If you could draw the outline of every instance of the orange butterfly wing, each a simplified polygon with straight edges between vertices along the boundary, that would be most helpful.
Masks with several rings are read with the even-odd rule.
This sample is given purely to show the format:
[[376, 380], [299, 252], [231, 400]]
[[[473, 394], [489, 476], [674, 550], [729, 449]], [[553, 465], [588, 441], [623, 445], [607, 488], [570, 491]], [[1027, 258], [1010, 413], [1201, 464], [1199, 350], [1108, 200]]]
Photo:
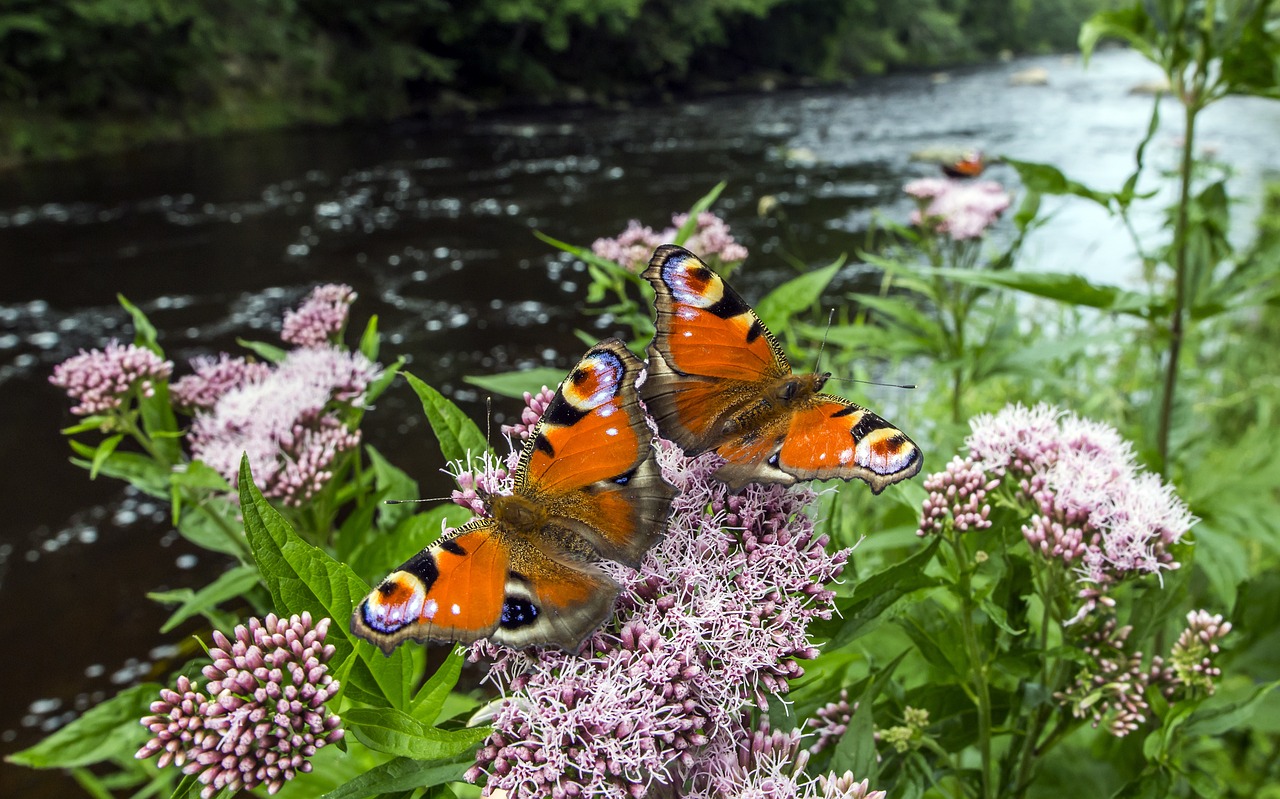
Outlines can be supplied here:
[[644, 275], [654, 287], [657, 316], [655, 337], [650, 346], [650, 376], [640, 391], [662, 432], [692, 455], [712, 448], [728, 461], [715, 475], [736, 490], [751, 482], [792, 484], [796, 479], [863, 479], [877, 494], [887, 485], [913, 476], [921, 469], [922, 453], [908, 437], [873, 413], [840, 398], [818, 393], [827, 376], [793, 375], [777, 341], [741, 297], [695, 255], [673, 244], [657, 248]]
[[591, 561], [603, 556], [635, 566], [661, 534], [676, 490], [663, 481], [651, 448], [652, 434], [644, 420], [634, 385], [641, 363], [617, 339], [602, 342], [589, 351], [563, 382], [525, 447], [515, 478], [515, 494], [490, 500], [491, 519], [477, 519], [415, 556], [388, 577], [356, 608], [351, 630], [388, 652], [405, 640], [466, 642], [486, 637], [511, 646], [550, 644], [574, 651], [608, 617], [620, 587]]

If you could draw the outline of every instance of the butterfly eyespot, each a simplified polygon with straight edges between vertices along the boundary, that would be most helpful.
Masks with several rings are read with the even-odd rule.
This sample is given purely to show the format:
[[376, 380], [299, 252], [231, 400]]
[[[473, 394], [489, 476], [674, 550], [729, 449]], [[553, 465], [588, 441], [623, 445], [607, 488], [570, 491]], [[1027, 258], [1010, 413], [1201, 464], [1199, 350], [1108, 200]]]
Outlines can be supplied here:
[[535, 623], [539, 614], [539, 608], [528, 600], [521, 598], [507, 598], [504, 602], [501, 615], [500, 626], [507, 629], [515, 629]]

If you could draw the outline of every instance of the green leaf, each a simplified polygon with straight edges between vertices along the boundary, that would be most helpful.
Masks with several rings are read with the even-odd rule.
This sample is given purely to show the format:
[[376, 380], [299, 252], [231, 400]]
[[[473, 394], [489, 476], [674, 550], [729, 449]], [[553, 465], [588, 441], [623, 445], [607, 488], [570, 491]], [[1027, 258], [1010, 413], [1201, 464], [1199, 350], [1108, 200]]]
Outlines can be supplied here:
[[[148, 456], [136, 453], [114, 451], [98, 465], [98, 473], [106, 476], [124, 480], [148, 495], [165, 500], [169, 499], [169, 484], [171, 472], [168, 467]], [[79, 465], [91, 470], [97, 449], [71, 439], [68, 443], [76, 453], [82, 456], [85, 460], [72, 460]]]
[[351, 679], [343, 690], [359, 689], [362, 702], [371, 697], [394, 707], [406, 706], [408, 688], [416, 681], [411, 659], [403, 647], [385, 657], [372, 645], [354, 638], [347, 630], [354, 608], [371, 589], [348, 566], [333, 559], [322, 550], [303, 541], [280, 514], [263, 497], [253, 482], [247, 456], [242, 461], [238, 480], [245, 531], [263, 578], [270, 592], [277, 612], [284, 616], [308, 611], [317, 619], [328, 617], [334, 620], [327, 639], [337, 649], [330, 667], [340, 671], [345, 660], [354, 654], [360, 660], [351, 667]]
[[554, 367], [541, 367], [493, 375], [475, 376], [465, 376], [463, 381], [500, 396], [522, 399], [525, 392], [535, 394], [543, 387], [555, 389], [565, 377], [565, 371]]
[[939, 578], [926, 574], [925, 569], [932, 560], [942, 540], [936, 535], [927, 546], [901, 561], [859, 581], [850, 597], [836, 599], [837, 613], [831, 620], [814, 622], [814, 634], [831, 638], [827, 651], [842, 647], [875, 629], [881, 616], [900, 599], [918, 590], [934, 587], [940, 584]]
[[373, 315], [368, 322], [359, 342], [359, 351], [372, 362], [377, 360], [380, 347], [380, 337], [378, 331], [378, 319], [377, 315]]
[[436, 723], [447, 698], [459, 679], [464, 661], [463, 648], [456, 646], [441, 664], [431, 678], [427, 680], [414, 698], [411, 704], [415, 717], [428, 724]]
[[474, 762], [472, 758], [462, 758], [451, 761], [429, 763], [407, 757], [398, 757], [374, 768], [356, 777], [349, 782], [323, 795], [320, 799], [360, 799], [371, 796], [428, 787], [459, 780]]
[[755, 307], [756, 313], [770, 330], [781, 330], [792, 316], [815, 305], [830, 282], [846, 261], [843, 255], [830, 265], [799, 276], [780, 285], [758, 302]]
[[144, 431], [151, 440], [152, 446], [167, 465], [172, 466], [182, 462], [183, 455], [179, 441], [180, 433], [170, 398], [168, 382], [154, 382], [151, 395], [142, 397], [139, 402], [139, 409]]
[[437, 760], [456, 756], [466, 751], [489, 735], [491, 728], [483, 727], [445, 731], [426, 724], [403, 712], [390, 708], [351, 708], [343, 714], [344, 726], [353, 733], [360, 742], [372, 749], [393, 755], [423, 760]]
[[253, 352], [266, 361], [270, 363], [279, 363], [288, 355], [287, 351], [279, 347], [261, 342], [251, 341], [239, 338], [235, 339], [239, 345]]
[[699, 215], [709, 209], [727, 185], [727, 181], [721, 181], [691, 207], [686, 220], [677, 232], [673, 243], [683, 246], [697, 229]]
[[156, 683], [144, 683], [124, 690], [112, 698], [93, 707], [78, 718], [31, 747], [6, 757], [6, 761], [33, 768], [69, 768], [87, 765], [118, 757], [131, 757], [149, 735], [139, 722], [149, 711], [150, 703], [156, 699], [161, 686]]
[[489, 447], [483, 435], [477, 427], [456, 405], [433, 388], [406, 371], [405, 377], [419, 397], [428, 420], [438, 440], [442, 452], [446, 461], [465, 461], [469, 454], [476, 456], [488, 451]]
[[90, 479], [96, 479], [98, 472], [103, 464], [115, 450], [124, 437], [124, 434], [116, 434], [102, 441], [96, 449], [90, 469]]
[[[242, 565], [225, 572], [211, 583], [193, 594], [174, 612], [161, 628], [160, 633], [168, 633], [187, 619], [215, 607], [221, 603], [245, 593], [258, 583], [258, 571], [255, 567]], [[148, 598], [156, 598], [156, 594], [148, 594]]]
[[394, 381], [403, 366], [405, 360], [402, 356], [392, 364], [384, 368], [382, 372], [367, 388], [364, 397], [364, 404], [368, 405], [376, 401]]
[[598, 267], [614, 278], [626, 281], [652, 290], [646, 281], [637, 274], [610, 260], [596, 254], [589, 249], [570, 244], [554, 238], [539, 231], [534, 231], [534, 235], [540, 240], [556, 248], [569, 253], [591, 266]]
[[1004, 161], [1014, 167], [1026, 188], [1042, 195], [1071, 195], [1093, 201], [1109, 211], [1114, 197], [1111, 193], [1094, 190], [1076, 181], [1070, 180], [1057, 168], [1047, 164], [1021, 161], [1007, 158]]
[[164, 354], [158, 343], [157, 331], [144, 312], [125, 298], [123, 294], [117, 294], [117, 299], [120, 305], [131, 315], [135, 330], [135, 345], [148, 349], [163, 358]]
[[[375, 478], [374, 482], [375, 490], [379, 495], [397, 500], [415, 500], [419, 498], [419, 485], [409, 475], [391, 463], [374, 448], [367, 445], [365, 449], [369, 456]], [[377, 505], [378, 513], [378, 528], [385, 531], [392, 529], [413, 512], [413, 505], [408, 503]]]
[[1189, 716], [1182, 731], [1185, 736], [1205, 735], [1214, 736], [1233, 730], [1246, 728], [1257, 711], [1262, 708], [1270, 692], [1280, 685], [1280, 680], [1251, 687], [1240, 696], [1229, 696], [1224, 690], [1204, 700]]
[[468, 510], [450, 502], [439, 505], [427, 511], [404, 519], [393, 531], [376, 535], [352, 553], [348, 561], [357, 575], [377, 580], [438, 539], [443, 528], [457, 527], [471, 520], [472, 515]]
[[1078, 38], [1078, 45], [1086, 66], [1099, 40], [1106, 38], [1118, 38], [1127, 42], [1137, 51], [1153, 63], [1160, 64], [1161, 60], [1154, 46], [1154, 29], [1142, 3], [1136, 2], [1128, 8], [1097, 12], [1082, 25]]
[[836, 773], [847, 771], [873, 778], [878, 771], [874, 729], [873, 708], [875, 701], [884, 690], [897, 668], [908, 654], [909, 650], [901, 653], [883, 668], [873, 672], [874, 676], [865, 680], [856, 700], [857, 708], [850, 720], [848, 729], [837, 744], [831, 762], [831, 769]]
[[240, 511], [226, 496], [216, 496], [203, 499], [197, 504], [190, 506], [190, 511], [182, 515], [177, 525], [178, 532], [189, 541], [205, 549], [231, 555], [246, 561], [250, 556], [250, 550], [237, 519]]
[[1072, 305], [1089, 307], [1147, 318], [1161, 315], [1167, 302], [1163, 299], [1113, 286], [1092, 283], [1079, 275], [1042, 272], [988, 272], [957, 269], [936, 269], [936, 274], [947, 279], [978, 285], [1011, 289]]

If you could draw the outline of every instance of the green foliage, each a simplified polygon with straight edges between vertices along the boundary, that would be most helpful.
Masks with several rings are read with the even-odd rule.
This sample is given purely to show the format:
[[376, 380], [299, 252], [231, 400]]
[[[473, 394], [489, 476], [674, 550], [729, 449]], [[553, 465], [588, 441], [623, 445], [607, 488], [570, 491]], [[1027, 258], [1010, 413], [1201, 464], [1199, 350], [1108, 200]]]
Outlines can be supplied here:
[[[428, 105], [463, 105], [517, 97], [557, 98], [633, 94], [712, 81], [741, 81], [744, 71], [838, 78], [901, 66], [945, 65], [1011, 51], [1059, 50], [1071, 44], [1078, 23], [1107, 0], [934, 0], [912, 4], [873, 0], [830, 3], [823, 0], [606, 0], [602, 2], [531, 3], [518, 0], [480, 0], [461, 4], [437, 0], [376, 0], [358, 5], [327, 0], [92, 0], [58, 3], [12, 0], [0, 14], [0, 158], [59, 157], [147, 140], [296, 124], [399, 117]], [[1256, 36], [1238, 35], [1240, 57], [1227, 63], [1237, 83], [1264, 83]]]

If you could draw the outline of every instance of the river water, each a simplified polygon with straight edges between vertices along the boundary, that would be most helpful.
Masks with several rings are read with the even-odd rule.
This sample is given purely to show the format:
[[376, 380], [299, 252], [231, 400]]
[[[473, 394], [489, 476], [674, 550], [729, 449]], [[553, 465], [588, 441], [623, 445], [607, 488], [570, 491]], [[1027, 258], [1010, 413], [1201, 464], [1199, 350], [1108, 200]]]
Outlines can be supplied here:
[[[716, 208], [753, 254], [737, 283], [749, 299], [789, 274], [782, 251], [816, 266], [860, 247], [875, 211], [903, 221], [912, 206], [900, 192], [905, 180], [937, 172], [909, 155], [930, 146], [971, 146], [1020, 159], [1046, 161], [1091, 186], [1119, 187], [1150, 118], [1151, 98], [1128, 93], [1156, 72], [1131, 52], [1100, 52], [1085, 71], [1076, 59], [1047, 57], [957, 71], [866, 80], [850, 88], [733, 95], [655, 107], [506, 113], [462, 121], [243, 136], [0, 173], [0, 453], [6, 474], [0, 482], [0, 628], [5, 652], [0, 695], [0, 754], [27, 746], [101, 699], [157, 670], [191, 626], [160, 636], [167, 610], [145, 599], [145, 592], [205, 585], [226, 566], [222, 559], [194, 549], [169, 529], [166, 507], [72, 466], [59, 428], [72, 422], [66, 399], [46, 381], [53, 365], [80, 350], [132, 335], [114, 296], [121, 292], [149, 313], [181, 374], [190, 356], [237, 350], [236, 336], [276, 342], [280, 315], [318, 282], [344, 281], [359, 291], [352, 330], [376, 313], [385, 334], [384, 355], [406, 354], [411, 371], [452, 396], [479, 420], [484, 408], [460, 376], [538, 365], [568, 366], [582, 351], [573, 329], [610, 332], [582, 313], [584, 275], [532, 235], [535, 229], [580, 245], [621, 231], [632, 217], [658, 229], [722, 179], [729, 184]], [[1025, 268], [1079, 272], [1097, 280], [1131, 284], [1139, 277], [1121, 224], [1081, 202], [1053, 202], [1056, 217], [1027, 243]], [[1238, 235], [1246, 238], [1264, 179], [1280, 171], [1280, 104], [1233, 98], [1208, 112], [1200, 141], [1237, 169], [1231, 190], [1241, 200]], [[439, 458], [411, 392], [402, 384], [386, 394], [362, 426], [367, 440], [420, 480], [427, 496], [448, 490]], [[75, 794], [70, 778], [0, 765], [0, 794], [36, 797]], [[1148, 153], [1153, 165], [1172, 166], [1177, 155], [1177, 106], [1163, 102], [1164, 125]], [[1047, 71], [1046, 86], [1011, 86], [1010, 75], [1033, 67]], [[783, 218], [759, 219], [756, 204], [764, 194], [779, 198]], [[997, 164], [987, 175], [1012, 186], [1013, 170]], [[1153, 209], [1138, 225], [1154, 231], [1160, 215]], [[497, 417], [517, 411], [513, 403], [498, 401]]]

